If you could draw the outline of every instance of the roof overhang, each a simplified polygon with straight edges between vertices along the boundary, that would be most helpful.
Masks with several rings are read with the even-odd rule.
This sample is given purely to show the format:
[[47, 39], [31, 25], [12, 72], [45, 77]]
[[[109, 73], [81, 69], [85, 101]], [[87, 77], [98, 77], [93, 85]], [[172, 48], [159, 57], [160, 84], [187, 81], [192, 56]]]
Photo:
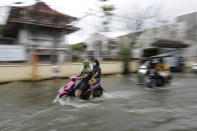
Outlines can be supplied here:
[[165, 39], [161, 39], [152, 43], [152, 46], [164, 48], [185, 48], [189, 47], [189, 45], [180, 41], [169, 40]]

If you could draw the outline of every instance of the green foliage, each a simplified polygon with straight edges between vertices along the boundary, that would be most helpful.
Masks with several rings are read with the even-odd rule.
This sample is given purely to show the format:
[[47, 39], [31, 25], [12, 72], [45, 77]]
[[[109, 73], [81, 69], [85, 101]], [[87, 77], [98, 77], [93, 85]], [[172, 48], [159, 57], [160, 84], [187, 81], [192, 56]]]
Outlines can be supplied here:
[[0, 25], [0, 36], [2, 33], [2, 31], [4, 27], [4, 25]]
[[103, 15], [103, 20], [105, 20], [101, 23], [103, 24], [102, 27], [103, 25], [103, 30], [104, 32], [108, 32], [109, 31], [109, 27], [108, 26], [110, 23], [111, 16], [115, 15], [111, 12], [115, 10], [115, 9], [114, 5], [105, 3], [110, 0], [97, 0], [101, 2], [102, 2], [102, 6], [100, 6], [101, 11], [102, 9]]
[[105, 25], [109, 24], [109, 21], [105, 21], [104, 20], [103, 25]]
[[122, 73], [127, 74], [129, 73], [129, 62], [131, 58], [131, 50], [130, 46], [122, 45], [120, 52], [121, 59], [123, 63], [123, 68], [124, 72]]
[[72, 61], [76, 61], [79, 60], [79, 57], [75, 55], [72, 55]]
[[75, 44], [77, 45], [72, 45], [72, 50], [75, 51], [83, 52], [84, 50], [83, 46], [79, 44]]
[[115, 10], [114, 5], [104, 5], [100, 7], [102, 8], [101, 9], [105, 12], [109, 12], [114, 10], [114, 8]]
[[110, 16], [115, 15], [111, 12], [104, 12], [105, 16]]
[[107, 26], [105, 26], [103, 27], [105, 32], [108, 32], [109, 31], [109, 27]]

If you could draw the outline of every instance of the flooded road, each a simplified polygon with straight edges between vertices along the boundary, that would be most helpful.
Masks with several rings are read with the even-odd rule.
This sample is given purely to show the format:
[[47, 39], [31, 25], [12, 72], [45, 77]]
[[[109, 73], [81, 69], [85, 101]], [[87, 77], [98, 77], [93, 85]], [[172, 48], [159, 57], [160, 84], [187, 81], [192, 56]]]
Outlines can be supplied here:
[[[0, 131], [61, 131], [65, 130], [70, 131], [99, 131], [101, 130], [116, 131], [178, 131], [197, 130], [197, 74], [182, 74], [175, 74], [171, 84], [167, 87], [159, 89], [149, 89], [143, 86], [137, 86], [136, 75], [123, 76], [119, 75], [105, 76], [103, 78], [103, 85], [105, 92], [102, 98], [98, 98], [91, 101], [76, 101], [72, 100], [64, 101], [57, 101], [56, 98], [59, 88], [52, 87], [53, 81], [49, 80], [38, 82], [36, 84], [29, 82], [14, 82], [0, 85]], [[68, 80], [60, 80], [59, 87], [63, 86]]]

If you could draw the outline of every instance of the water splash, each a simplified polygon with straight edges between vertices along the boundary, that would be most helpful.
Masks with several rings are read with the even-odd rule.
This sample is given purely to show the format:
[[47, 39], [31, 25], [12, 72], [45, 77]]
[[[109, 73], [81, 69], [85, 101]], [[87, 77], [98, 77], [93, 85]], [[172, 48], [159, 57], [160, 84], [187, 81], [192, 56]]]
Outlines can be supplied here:
[[60, 99], [58, 94], [64, 90], [64, 86], [60, 87], [60, 89], [58, 91], [58, 93], [56, 97], [53, 101], [52, 103], [55, 103], [60, 102]]
[[92, 108], [98, 106], [99, 104], [92, 103], [92, 101], [96, 102], [94, 101], [99, 101], [99, 99], [92, 100], [90, 101], [84, 100], [78, 99], [80, 100], [74, 100], [73, 98], [69, 97], [64, 97], [60, 98], [57, 96], [53, 101], [53, 103], [58, 103], [62, 106], [71, 106], [77, 108], [83, 108], [87, 107], [88, 108]]
[[78, 100], [77, 101], [69, 97], [66, 99], [59, 99], [59, 102], [61, 106], [71, 106], [77, 108], [94, 108], [100, 104], [90, 103], [92, 101]]
[[[96, 106], [100, 104], [95, 104], [95, 102], [103, 101], [105, 99], [102, 97], [98, 98], [94, 98], [94, 99], [90, 101], [86, 100], [80, 100], [82, 99], [77, 100], [77, 101], [70, 97], [65, 97], [59, 98], [59, 95], [55, 96], [57, 97], [51, 102], [54, 103], [58, 103], [63, 106], [68, 105], [66, 106], [71, 106], [77, 108], [82, 108], [86, 107], [91, 108]], [[62, 86], [58, 91], [59, 93], [63, 91], [64, 90], [64, 86]]]

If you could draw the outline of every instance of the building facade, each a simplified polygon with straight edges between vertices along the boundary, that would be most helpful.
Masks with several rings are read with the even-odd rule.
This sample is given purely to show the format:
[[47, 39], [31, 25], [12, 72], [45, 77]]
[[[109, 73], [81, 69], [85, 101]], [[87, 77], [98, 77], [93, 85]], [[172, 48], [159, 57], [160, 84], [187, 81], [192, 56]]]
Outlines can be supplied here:
[[192, 12], [194, 13], [191, 13], [183, 15], [177, 17], [177, 23], [181, 23], [185, 25], [185, 38], [184, 40], [185, 42], [190, 44], [190, 46], [186, 51], [187, 56], [192, 60], [197, 60], [197, 43], [196, 45], [197, 41], [197, 12]]
[[68, 34], [78, 30], [80, 28], [73, 27], [70, 23], [75, 20], [76, 20], [76, 18], [56, 11], [52, 9], [47, 5], [43, 2], [38, 2], [31, 6], [23, 6], [11, 7], [8, 19], [6, 24], [3, 29], [2, 33], [2, 37], [10, 40], [5, 44], [16, 45], [21, 45], [25, 47], [26, 48], [27, 60], [30, 61], [32, 60], [32, 56], [35, 52], [37, 53], [39, 57], [39, 61], [47, 61], [45, 62], [53, 61], [57, 61], [62, 62], [66, 61], [71, 57], [67, 56], [70, 54], [70, 50], [68, 44], [65, 39], [65, 35], [69, 35]]
[[107, 52], [108, 48], [107, 50], [107, 38], [104, 36], [98, 33], [95, 33], [91, 35], [90, 36], [86, 41], [87, 45], [87, 49], [86, 50], [90, 59], [96, 59], [103, 60], [103, 58]]
[[98, 33], [94, 33], [96, 34], [92, 34], [86, 42], [87, 43], [87, 47], [86, 50], [90, 59], [96, 59], [94, 58], [101, 60], [115, 60], [119, 59], [120, 43], [115, 40], [117, 39], [114, 39], [106, 37], [105, 36]]
[[[188, 41], [187, 36], [187, 25], [183, 22], [178, 22], [178, 21], [172, 24], [169, 24], [158, 27], [147, 29], [144, 30], [139, 32], [135, 32], [131, 34], [128, 34], [123, 36], [119, 36], [117, 39], [119, 42], [124, 44], [127, 45], [131, 43], [131, 38], [130, 38], [132, 35], [137, 36], [135, 43], [133, 46], [134, 49], [132, 50], [133, 56], [136, 56], [136, 58], [139, 58], [140, 55], [139, 55], [141, 51], [138, 49], [141, 49], [151, 47], [151, 44], [156, 41], [162, 39], [173, 40], [177, 41], [181, 41], [191, 45], [191, 42]], [[188, 51], [188, 49], [186, 49], [184, 54], [186, 58], [187, 57], [189, 56]], [[135, 35], [135, 34], [139, 34], [140, 35]]]

